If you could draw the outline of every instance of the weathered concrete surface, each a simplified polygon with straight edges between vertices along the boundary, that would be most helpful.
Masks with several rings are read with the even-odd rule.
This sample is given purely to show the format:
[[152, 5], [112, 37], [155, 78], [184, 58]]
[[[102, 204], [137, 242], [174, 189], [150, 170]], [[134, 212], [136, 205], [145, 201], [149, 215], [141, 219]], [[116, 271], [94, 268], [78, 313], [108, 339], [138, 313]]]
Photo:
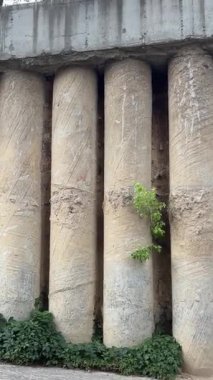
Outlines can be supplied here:
[[80, 68], [68, 68], [57, 75], [54, 82], [53, 99], [52, 161], [51, 204], [50, 282], [49, 309], [54, 315], [59, 329], [69, 341], [76, 343], [90, 342], [93, 332], [93, 327], [96, 275], [95, 277], [96, 256], [96, 148], [97, 100], [96, 75], [92, 70]]
[[171, 224], [172, 239], [171, 243], [172, 251], [173, 308], [173, 332], [183, 349], [185, 364], [188, 372], [202, 376], [207, 375], [213, 377], [213, 257], [213, 222], [212, 218], [213, 212], [213, 162], [212, 158], [213, 146], [213, 63], [212, 58], [206, 55], [201, 50], [190, 49], [181, 51], [179, 56], [172, 61], [169, 67], [170, 156]]
[[[57, 62], [59, 66], [63, 61], [87, 60], [92, 57], [100, 55], [105, 60], [110, 53], [112, 49], [127, 49], [134, 50], [136, 46], [140, 54], [146, 54], [146, 47], [156, 46], [154, 52], [149, 51], [148, 56], [154, 54], [156, 59], [162, 56], [166, 57], [174, 50], [174, 45], [189, 40], [202, 40], [209, 39], [209, 47], [212, 48], [213, 37], [213, 0], [147, 0], [68, 0], [60, 1], [56, 0], [32, 4], [7, 7], [0, 8], [0, 61], [30, 58], [24, 62], [29, 66], [34, 65], [33, 57], [40, 57], [37, 61], [38, 65], [53, 65]], [[158, 46], [164, 44], [168, 45], [165, 50]], [[104, 58], [100, 52], [104, 50]]]
[[151, 123], [152, 101], [151, 75], [149, 66], [142, 62], [134, 60], [125, 60], [109, 66], [105, 74], [105, 168], [104, 225], [104, 341], [107, 346], [132, 346], [140, 343], [146, 338], [152, 335], [154, 326], [153, 317], [153, 290], [152, 259], [143, 264], [130, 258], [131, 252], [142, 246], [150, 245], [151, 239], [148, 220], [143, 220], [138, 216], [131, 203], [131, 196], [133, 188], [135, 182], [139, 181], [149, 188], [151, 187]]
[[34, 305], [35, 298], [39, 296], [40, 288], [40, 266], [41, 244], [41, 175], [40, 171], [42, 144], [44, 93], [43, 81], [41, 77], [30, 73], [18, 72], [9, 72], [0, 77], [0, 266], [1, 270], [0, 281], [0, 312], [6, 317], [14, 317], [18, 319], [27, 318]]

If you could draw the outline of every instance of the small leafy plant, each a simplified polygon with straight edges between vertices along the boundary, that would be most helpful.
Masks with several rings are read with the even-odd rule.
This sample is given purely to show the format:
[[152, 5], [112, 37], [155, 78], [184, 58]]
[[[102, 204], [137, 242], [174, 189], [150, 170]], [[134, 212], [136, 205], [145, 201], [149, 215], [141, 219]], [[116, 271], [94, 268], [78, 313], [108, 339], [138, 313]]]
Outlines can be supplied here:
[[148, 190], [141, 184], [136, 182], [134, 189], [133, 206], [141, 218], [145, 217], [149, 218], [150, 222], [150, 227], [151, 233], [154, 243], [148, 246], [144, 247], [140, 247], [134, 251], [131, 255], [133, 258], [143, 262], [149, 259], [151, 254], [155, 252], [161, 253], [162, 249], [161, 245], [157, 243], [165, 234], [165, 223], [163, 219], [162, 213], [166, 206], [164, 202], [158, 201], [156, 191], [155, 189]]
[[37, 364], [43, 364], [48, 365], [50, 362], [52, 365], [60, 363], [62, 359], [65, 347], [65, 343], [64, 339], [60, 333], [56, 331], [55, 325], [53, 319], [53, 315], [46, 311], [34, 310], [28, 320], [22, 321], [17, 321], [11, 318], [7, 321], [1, 318], [0, 333], [0, 359], [1, 361], [13, 363], [18, 365]]
[[98, 340], [94, 340], [88, 344], [77, 344], [67, 343], [55, 326], [53, 317], [49, 312], [45, 311], [34, 310], [28, 320], [24, 321], [16, 321], [12, 318], [7, 321], [2, 317], [0, 317], [0, 361], [21, 365], [35, 365], [56, 366], [77, 369], [110, 371], [128, 375], [150, 376], [158, 379], [169, 380], [174, 378], [180, 371], [182, 363], [182, 354], [180, 346], [173, 337], [165, 335], [155, 335], [151, 338], [147, 339], [143, 344], [130, 348], [108, 348]]

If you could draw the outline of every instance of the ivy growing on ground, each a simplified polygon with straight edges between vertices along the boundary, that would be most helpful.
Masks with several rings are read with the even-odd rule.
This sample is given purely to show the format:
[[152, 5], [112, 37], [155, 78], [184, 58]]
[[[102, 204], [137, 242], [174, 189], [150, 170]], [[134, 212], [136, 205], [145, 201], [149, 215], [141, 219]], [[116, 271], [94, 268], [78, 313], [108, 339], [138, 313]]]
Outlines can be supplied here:
[[16, 321], [13, 319], [5, 320], [2, 316], [0, 319], [0, 361], [21, 365], [32, 365], [59, 366], [69, 368], [111, 371], [127, 375], [140, 375], [154, 377], [158, 379], [173, 379], [180, 370], [182, 362], [181, 348], [174, 338], [164, 335], [155, 335], [151, 338], [146, 340], [143, 344], [133, 348], [106, 348], [100, 340], [94, 340], [89, 344], [68, 344], [56, 329], [52, 315], [46, 311], [34, 310], [28, 320], [24, 321]]
[[138, 247], [131, 255], [134, 259], [138, 259], [139, 261], [143, 262], [150, 258], [150, 256], [154, 251], [159, 253], [163, 250], [160, 244], [158, 244], [159, 240], [165, 235], [165, 223], [163, 220], [163, 211], [166, 207], [165, 203], [162, 202], [157, 199], [156, 189], [147, 190], [142, 184], [136, 183], [134, 187], [133, 206], [141, 218], [145, 217], [149, 219], [150, 223], [150, 227], [151, 233], [154, 243], [148, 246], [142, 247]]

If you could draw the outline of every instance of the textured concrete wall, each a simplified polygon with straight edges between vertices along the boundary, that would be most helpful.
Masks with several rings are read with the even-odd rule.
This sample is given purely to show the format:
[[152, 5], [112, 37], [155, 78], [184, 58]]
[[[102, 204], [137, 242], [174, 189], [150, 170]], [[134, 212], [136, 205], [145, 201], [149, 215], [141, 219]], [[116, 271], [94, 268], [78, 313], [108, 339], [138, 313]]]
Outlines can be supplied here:
[[104, 203], [104, 341], [107, 346], [132, 346], [140, 343], [146, 338], [152, 335], [154, 326], [153, 305], [153, 289], [152, 260], [142, 263], [132, 259], [130, 255], [133, 251], [142, 246], [150, 245], [151, 241], [149, 222], [139, 217], [133, 208], [130, 200], [134, 183], [138, 181], [151, 188], [151, 118], [152, 106], [151, 75], [149, 66], [137, 60], [124, 60], [123, 62], [115, 63], [107, 69], [105, 77], [105, 179], [104, 184], [105, 188]]
[[[187, 40], [212, 39], [213, 31], [213, 4], [212, 0], [129, 0], [69, 0], [55, 1], [8, 7], [3, 7], [0, 11], [0, 61], [19, 58], [30, 58], [26, 61], [30, 67], [33, 63], [32, 57], [40, 56], [39, 64], [52, 64], [57, 61], [60, 66], [63, 60], [75, 61], [77, 59], [87, 60], [92, 56], [101, 55], [101, 50], [105, 50], [105, 60], [111, 49], [150, 47], [166, 44], [166, 50], [160, 49], [155, 50], [155, 57], [166, 56], [174, 49], [174, 45]], [[144, 49], [139, 49], [139, 54], [143, 53]], [[61, 55], [59, 61], [57, 55]]]
[[50, 259], [50, 291], [49, 298], [50, 310], [55, 316], [57, 325], [68, 340], [78, 343], [90, 342], [93, 332], [93, 323], [95, 303], [95, 287], [96, 279], [95, 275], [96, 259], [96, 137], [97, 115], [97, 99], [96, 76], [92, 70], [80, 68], [68, 68], [59, 73], [55, 78], [53, 94], [53, 119], [52, 142], [52, 167], [51, 190], [51, 236]]
[[170, 203], [171, 213], [172, 281], [173, 311], [173, 333], [182, 346], [186, 367], [189, 372], [200, 376], [204, 375], [213, 376], [213, 297], [213, 242], [212, 238], [213, 224], [212, 216], [213, 212], [213, 162], [212, 158], [213, 146], [213, 63], [212, 58], [197, 50], [185, 50], [180, 52], [179, 56], [172, 61], [169, 67], [169, 107], [170, 141], [170, 181], [171, 199]]

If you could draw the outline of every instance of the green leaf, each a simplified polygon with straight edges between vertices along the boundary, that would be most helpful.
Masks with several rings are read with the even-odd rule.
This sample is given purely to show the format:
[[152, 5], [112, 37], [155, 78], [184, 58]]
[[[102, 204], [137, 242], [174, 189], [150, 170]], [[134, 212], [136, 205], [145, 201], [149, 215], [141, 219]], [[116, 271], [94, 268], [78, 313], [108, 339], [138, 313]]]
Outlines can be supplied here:
[[160, 202], [157, 198], [156, 190], [154, 188], [150, 190], [146, 189], [141, 183], [135, 183], [134, 187], [133, 206], [141, 218], [149, 218], [150, 222], [150, 229], [152, 237], [154, 241], [153, 245], [138, 248], [133, 252], [131, 254], [132, 258], [139, 260], [141, 263], [149, 259], [151, 254], [155, 251], [160, 253], [162, 250], [160, 244], [158, 244], [158, 240], [162, 239], [165, 235], [165, 224], [162, 213], [166, 206], [165, 202]]

